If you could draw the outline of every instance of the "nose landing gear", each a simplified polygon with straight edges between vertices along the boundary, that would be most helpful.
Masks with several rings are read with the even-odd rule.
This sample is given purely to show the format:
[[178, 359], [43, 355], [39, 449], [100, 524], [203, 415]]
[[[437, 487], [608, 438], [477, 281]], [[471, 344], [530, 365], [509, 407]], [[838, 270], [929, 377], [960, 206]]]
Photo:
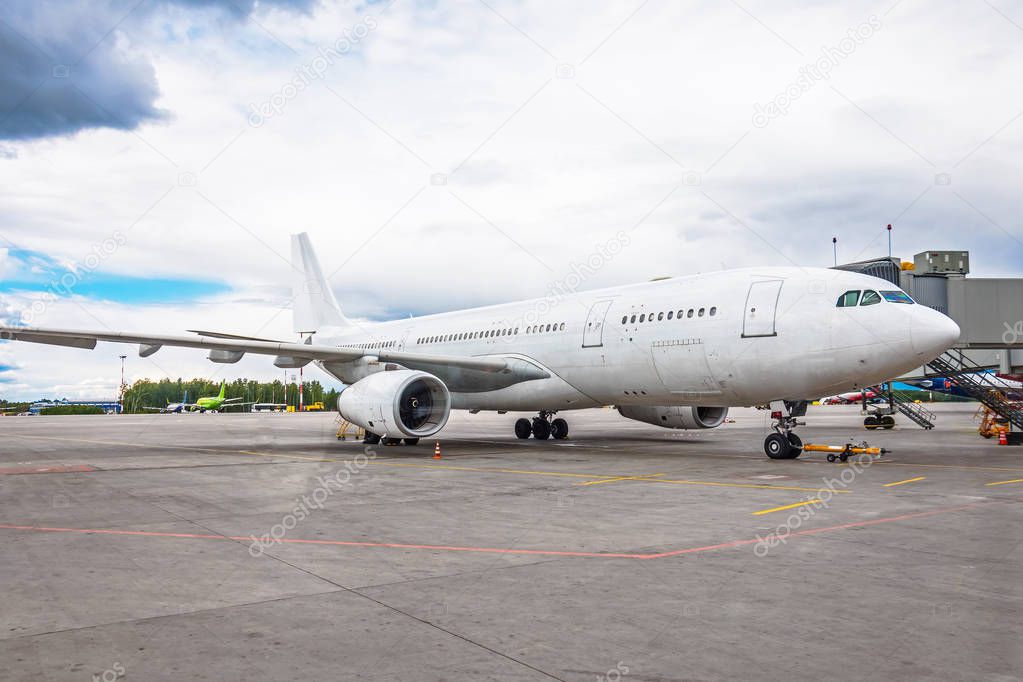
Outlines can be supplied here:
[[764, 451], [770, 459], [796, 459], [802, 452], [802, 440], [792, 431], [796, 427], [806, 423], [796, 419], [806, 415], [807, 401], [795, 401], [789, 402], [777, 401], [771, 403], [772, 417], [775, 421], [773, 428], [776, 432], [767, 436], [764, 443]]
[[528, 439], [531, 435], [538, 440], [545, 440], [552, 437], [558, 440], [562, 440], [568, 438], [568, 425], [565, 419], [559, 418], [552, 419], [554, 412], [541, 410], [538, 415], [531, 420], [523, 418], [518, 419], [515, 424], [515, 434], [520, 439]]

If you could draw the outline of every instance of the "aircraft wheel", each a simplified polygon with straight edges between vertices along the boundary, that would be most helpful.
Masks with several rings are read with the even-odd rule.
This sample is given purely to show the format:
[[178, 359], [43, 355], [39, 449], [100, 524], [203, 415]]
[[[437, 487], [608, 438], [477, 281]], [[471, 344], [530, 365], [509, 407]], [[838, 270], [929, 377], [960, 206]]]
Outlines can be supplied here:
[[532, 434], [532, 427], [530, 421], [524, 418], [520, 418], [515, 423], [515, 435], [520, 439], [528, 439]]
[[895, 418], [890, 415], [882, 417], [880, 421], [882, 428], [889, 430], [895, 427], [896, 423]]
[[764, 449], [769, 458], [774, 459], [786, 459], [790, 458], [790, 453], [791, 447], [787, 438], [777, 433], [772, 433], [766, 437], [764, 444]]
[[551, 434], [553, 438], [560, 440], [566, 439], [568, 436], [568, 426], [567, 421], [561, 418], [556, 418], [551, 423]]
[[532, 421], [532, 432], [534, 437], [538, 440], [545, 440], [549, 438], [551, 434], [551, 424], [544, 419], [538, 418], [534, 418]]
[[864, 427], [869, 430], [873, 430], [877, 429], [879, 425], [879, 419], [875, 416], [871, 415], [864, 419]]
[[380, 443], [381, 439], [379, 435], [366, 431], [363, 441], [364, 444], [374, 445]]
[[418, 444], [420, 439], [418, 438], [404, 438], [403, 441], [405, 445], [413, 446]]
[[837, 459], [836, 455], [832, 453], [829, 453], [826, 458], [828, 462], [832, 463], [836, 461]]
[[386, 446], [390, 446], [397, 445], [401, 444], [402, 440], [401, 438], [388, 437], [383, 439], [383, 444]]
[[802, 452], [802, 442], [798, 435], [793, 432], [788, 432], [788, 441], [790, 448], [790, 454], [788, 458], [794, 459], [800, 456]]

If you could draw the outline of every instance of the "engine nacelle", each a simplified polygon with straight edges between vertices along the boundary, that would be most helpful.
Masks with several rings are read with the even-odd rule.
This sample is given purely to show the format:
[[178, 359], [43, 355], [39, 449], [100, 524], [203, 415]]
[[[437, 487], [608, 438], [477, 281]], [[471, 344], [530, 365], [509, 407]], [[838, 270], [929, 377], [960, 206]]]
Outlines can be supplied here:
[[426, 372], [410, 370], [394, 370], [374, 373], [345, 388], [338, 398], [338, 410], [342, 417], [372, 433], [385, 437], [419, 438], [432, 436], [445, 425], [450, 413], [451, 401], [448, 389], [440, 379]]
[[728, 407], [650, 406], [618, 406], [617, 409], [621, 415], [627, 418], [671, 429], [704, 429], [718, 427], [723, 423], [728, 413]]

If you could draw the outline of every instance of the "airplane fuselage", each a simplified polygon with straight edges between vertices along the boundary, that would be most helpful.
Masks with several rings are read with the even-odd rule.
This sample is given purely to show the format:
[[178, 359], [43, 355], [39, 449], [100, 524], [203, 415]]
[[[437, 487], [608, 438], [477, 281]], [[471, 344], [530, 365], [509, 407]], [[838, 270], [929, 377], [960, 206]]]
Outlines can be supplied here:
[[[550, 377], [517, 382], [507, 377], [438, 366], [435, 372], [451, 390], [452, 408], [492, 410], [565, 410], [607, 405], [754, 405], [782, 399], [808, 399], [869, 386], [924, 364], [954, 343], [960, 330], [949, 318], [923, 305], [887, 301], [865, 306], [838, 307], [835, 302], [845, 291], [899, 291], [891, 283], [869, 276], [829, 269], [792, 267], [724, 271], [353, 327], [335, 335], [323, 329], [317, 342], [341, 346], [440, 355], [513, 357], [542, 369]], [[363, 358], [356, 362], [320, 362], [322, 369], [348, 384], [386, 367]]]

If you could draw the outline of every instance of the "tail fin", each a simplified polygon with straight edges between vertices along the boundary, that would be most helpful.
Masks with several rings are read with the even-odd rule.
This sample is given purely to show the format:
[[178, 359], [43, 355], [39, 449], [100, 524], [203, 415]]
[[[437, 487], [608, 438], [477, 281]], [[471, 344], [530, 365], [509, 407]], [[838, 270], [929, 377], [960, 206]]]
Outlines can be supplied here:
[[222, 382], [218, 396], [219, 399], [225, 399], [226, 380], [222, 381]]
[[318, 260], [306, 233], [292, 234], [293, 302], [293, 328], [296, 333], [314, 333], [325, 327], [347, 327], [351, 324], [343, 314], [334, 295], [322, 273]]

